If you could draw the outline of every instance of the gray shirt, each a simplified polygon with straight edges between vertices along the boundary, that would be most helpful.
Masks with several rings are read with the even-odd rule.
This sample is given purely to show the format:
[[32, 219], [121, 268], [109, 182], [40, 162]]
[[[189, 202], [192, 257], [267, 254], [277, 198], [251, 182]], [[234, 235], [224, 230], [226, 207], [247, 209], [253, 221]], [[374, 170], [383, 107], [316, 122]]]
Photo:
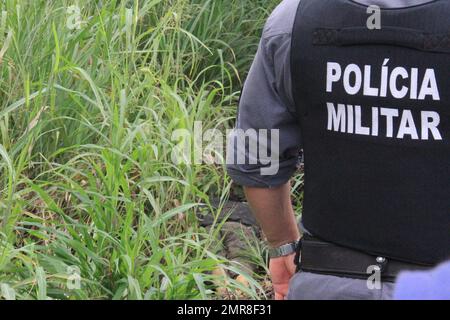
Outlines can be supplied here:
[[[261, 164], [228, 164], [228, 173], [236, 183], [246, 186], [266, 188], [272, 188], [286, 183], [292, 176], [297, 168], [299, 155], [302, 145], [299, 126], [295, 112], [292, 89], [290, 59], [291, 36], [298, 6], [301, 0], [284, 0], [274, 11], [269, 18], [264, 28], [260, 44], [243, 89], [240, 104], [236, 129], [241, 129], [245, 131], [249, 129], [278, 129], [280, 138], [279, 149], [279, 169], [276, 175], [261, 175]], [[382, 8], [399, 8], [423, 4], [433, 0], [354, 0], [365, 5], [376, 5]], [[249, 155], [230, 138], [228, 149], [232, 148], [235, 154]]]

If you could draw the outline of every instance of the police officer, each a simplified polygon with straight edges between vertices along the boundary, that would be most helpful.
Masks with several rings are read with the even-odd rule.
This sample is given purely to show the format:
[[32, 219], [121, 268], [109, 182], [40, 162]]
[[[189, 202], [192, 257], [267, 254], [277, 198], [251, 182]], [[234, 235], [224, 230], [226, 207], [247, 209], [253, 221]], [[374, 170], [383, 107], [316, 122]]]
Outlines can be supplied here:
[[[229, 140], [229, 173], [235, 182], [244, 186], [248, 201], [266, 236], [270, 250], [270, 268], [276, 299], [390, 299], [398, 272], [422, 270], [436, 265], [450, 256], [450, 79], [447, 74], [450, 69], [450, 0], [284, 0], [273, 13], [266, 24], [258, 51], [243, 89], [236, 130]], [[289, 180], [297, 169], [299, 152], [304, 149], [305, 183], [302, 221], [298, 228], [290, 198], [291, 188]], [[277, 170], [268, 175], [262, 171], [270, 165], [259, 151], [265, 147], [267, 154], [276, 155]], [[242, 139], [238, 136], [253, 130], [261, 134], [261, 128], [270, 132], [269, 141], [263, 141], [261, 136], [249, 135]], [[252, 139], [258, 143], [258, 152], [248, 150]]]

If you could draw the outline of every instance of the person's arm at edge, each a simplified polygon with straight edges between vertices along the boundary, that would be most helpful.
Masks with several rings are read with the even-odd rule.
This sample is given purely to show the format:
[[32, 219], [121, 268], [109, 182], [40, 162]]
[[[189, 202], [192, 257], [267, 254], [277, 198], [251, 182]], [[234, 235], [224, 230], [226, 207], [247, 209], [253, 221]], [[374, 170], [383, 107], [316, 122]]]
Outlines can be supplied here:
[[[267, 238], [269, 246], [275, 247], [298, 240], [299, 234], [294, 212], [291, 202], [291, 190], [289, 180], [297, 169], [299, 153], [301, 149], [301, 138], [292, 97], [292, 85], [290, 73], [290, 55], [291, 33], [299, 0], [285, 0], [277, 8], [267, 22], [259, 48], [243, 89], [240, 103], [238, 120], [236, 128], [241, 130], [254, 129], [278, 129], [280, 134], [279, 145], [279, 169], [277, 174], [269, 176], [261, 174], [262, 164], [250, 165], [229, 164], [226, 169], [234, 182], [243, 186], [249, 203]], [[290, 280], [295, 272], [294, 255], [270, 260], [269, 270], [274, 286], [275, 298], [281, 300], [286, 298]], [[230, 138], [228, 147], [235, 151], [227, 154], [238, 154], [246, 151], [238, 149]]]
[[[299, 239], [300, 235], [291, 201], [291, 187], [289, 182], [273, 189], [261, 188], [244, 187], [247, 200], [267, 239], [268, 243], [271, 247], [278, 247], [285, 244], [293, 242]], [[295, 273], [296, 267], [294, 263], [294, 254], [284, 257], [271, 259], [269, 267], [274, 288], [276, 300], [285, 300], [289, 287], [289, 281]]]

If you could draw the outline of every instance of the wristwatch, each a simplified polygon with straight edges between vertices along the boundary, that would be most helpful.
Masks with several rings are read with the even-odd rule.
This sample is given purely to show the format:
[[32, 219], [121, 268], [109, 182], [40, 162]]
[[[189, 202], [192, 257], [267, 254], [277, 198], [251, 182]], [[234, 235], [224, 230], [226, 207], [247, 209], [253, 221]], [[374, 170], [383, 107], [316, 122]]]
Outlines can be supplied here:
[[272, 259], [291, 255], [291, 254], [295, 253], [298, 247], [300, 240], [297, 240], [297, 241], [283, 245], [279, 247], [275, 248], [269, 248], [269, 258]]

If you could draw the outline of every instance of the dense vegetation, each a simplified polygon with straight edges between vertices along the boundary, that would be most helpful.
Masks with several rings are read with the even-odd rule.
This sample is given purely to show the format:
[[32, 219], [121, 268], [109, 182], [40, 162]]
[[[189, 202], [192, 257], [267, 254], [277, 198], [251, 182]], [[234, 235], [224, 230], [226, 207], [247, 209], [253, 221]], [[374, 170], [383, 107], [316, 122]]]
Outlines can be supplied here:
[[[4, 298], [37, 299], [169, 299], [214, 298], [213, 279], [222, 275], [210, 272], [218, 267], [236, 271], [239, 267], [216, 254], [214, 236], [220, 228], [220, 223], [209, 230], [199, 227], [196, 217], [197, 210], [212, 210], [210, 199], [212, 195], [224, 201], [229, 197], [231, 183], [220, 165], [175, 165], [170, 158], [175, 142], [170, 139], [175, 129], [193, 130], [194, 121], [201, 120], [205, 129], [212, 128], [223, 130], [233, 125], [240, 88], [257, 47], [262, 25], [278, 0], [94, 0], [1, 0], [0, 46], [0, 295]], [[249, 287], [227, 278], [229, 292], [241, 291], [249, 298], [264, 298], [264, 291], [256, 275], [247, 275]], [[76, 19], [77, 11], [73, 4], [80, 8], [80, 19]], [[255, 257], [260, 255], [259, 248], [255, 247]], [[75, 276], [80, 273], [80, 287]]]

